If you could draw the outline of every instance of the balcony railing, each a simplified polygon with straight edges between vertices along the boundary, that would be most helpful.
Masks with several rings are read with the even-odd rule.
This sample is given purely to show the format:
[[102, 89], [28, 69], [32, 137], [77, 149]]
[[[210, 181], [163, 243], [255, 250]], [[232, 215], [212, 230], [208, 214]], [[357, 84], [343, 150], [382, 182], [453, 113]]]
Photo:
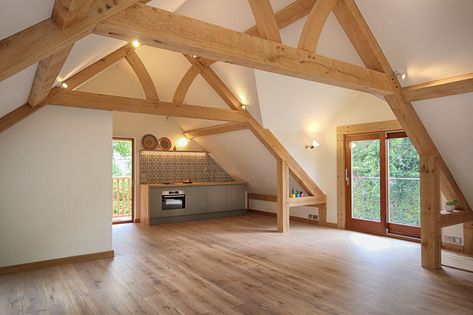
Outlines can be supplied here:
[[114, 177], [112, 181], [112, 186], [113, 208], [113, 218], [120, 219], [118, 218], [130, 217], [130, 221], [131, 219], [133, 206], [132, 193], [132, 177]]

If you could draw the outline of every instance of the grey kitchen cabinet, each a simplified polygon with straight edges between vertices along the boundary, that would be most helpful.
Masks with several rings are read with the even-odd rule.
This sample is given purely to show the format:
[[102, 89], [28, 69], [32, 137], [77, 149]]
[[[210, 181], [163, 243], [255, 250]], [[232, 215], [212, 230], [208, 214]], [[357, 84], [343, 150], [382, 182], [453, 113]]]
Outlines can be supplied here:
[[150, 217], [157, 217], [162, 216], [162, 190], [164, 189], [158, 188], [150, 188], [149, 193], [149, 207]]
[[186, 210], [187, 208], [186, 214], [194, 214], [203, 213], [207, 212], [207, 186], [198, 186], [196, 187], [189, 187], [185, 189], [186, 197]]
[[245, 193], [246, 189], [245, 185], [227, 185], [226, 187], [225, 185], [226, 191], [226, 203], [225, 201], [226, 206], [225, 210], [240, 210], [245, 208]]
[[207, 200], [207, 212], [212, 212], [225, 211], [226, 209], [226, 187], [222, 185], [223, 186], [207, 186], [206, 192]]

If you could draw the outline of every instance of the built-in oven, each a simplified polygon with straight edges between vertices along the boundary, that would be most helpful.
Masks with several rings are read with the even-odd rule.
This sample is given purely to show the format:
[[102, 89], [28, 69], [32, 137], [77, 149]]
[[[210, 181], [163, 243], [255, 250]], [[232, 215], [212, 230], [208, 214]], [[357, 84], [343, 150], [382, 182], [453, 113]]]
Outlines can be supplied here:
[[186, 201], [186, 196], [184, 191], [180, 190], [169, 190], [167, 191], [162, 191], [162, 209], [163, 211], [170, 210], [176, 210], [185, 209]]

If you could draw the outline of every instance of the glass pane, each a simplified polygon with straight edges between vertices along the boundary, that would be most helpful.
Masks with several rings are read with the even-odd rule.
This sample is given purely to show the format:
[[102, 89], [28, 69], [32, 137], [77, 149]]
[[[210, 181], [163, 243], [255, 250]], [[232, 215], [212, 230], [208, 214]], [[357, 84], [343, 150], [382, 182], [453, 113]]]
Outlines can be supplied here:
[[128, 140], [113, 140], [112, 145], [112, 173], [113, 177], [112, 182], [113, 208], [113, 220], [114, 222], [131, 220], [131, 215], [133, 202], [132, 198], [133, 194], [132, 175], [132, 141]]
[[419, 162], [419, 157], [414, 147], [408, 138], [395, 138], [389, 140], [388, 144], [389, 148], [389, 183], [388, 187], [389, 203], [389, 222], [397, 224], [415, 226], [420, 226], [420, 185]]
[[352, 167], [352, 217], [356, 219], [360, 219], [380, 222], [380, 140], [365, 140], [363, 141], [351, 141]]

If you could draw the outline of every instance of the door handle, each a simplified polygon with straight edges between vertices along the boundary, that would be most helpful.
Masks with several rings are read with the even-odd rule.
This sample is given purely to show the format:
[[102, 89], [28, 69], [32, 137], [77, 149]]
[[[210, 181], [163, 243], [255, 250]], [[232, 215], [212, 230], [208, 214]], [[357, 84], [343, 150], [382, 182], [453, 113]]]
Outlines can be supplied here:
[[350, 179], [348, 175], [348, 170], [346, 167], [345, 172], [345, 181], [347, 186], [351, 185], [350, 184]]

